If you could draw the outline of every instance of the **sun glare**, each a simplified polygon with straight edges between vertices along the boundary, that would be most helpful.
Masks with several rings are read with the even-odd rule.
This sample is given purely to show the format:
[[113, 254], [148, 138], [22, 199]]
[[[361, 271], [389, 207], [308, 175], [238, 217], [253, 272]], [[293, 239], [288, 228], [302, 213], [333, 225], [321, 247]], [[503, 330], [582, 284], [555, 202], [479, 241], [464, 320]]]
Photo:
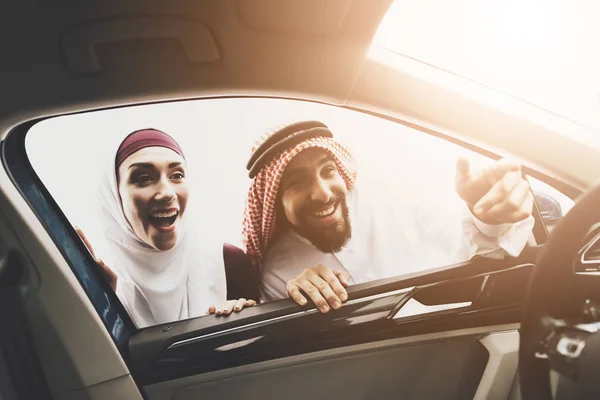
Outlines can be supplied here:
[[395, 1], [384, 19], [374, 39], [371, 55], [383, 48], [441, 68], [515, 96], [600, 131], [600, 105], [598, 97], [600, 86], [600, 55], [595, 50], [596, 38], [600, 37], [600, 27], [595, 20], [600, 11], [600, 3], [590, 0], [412, 0]]

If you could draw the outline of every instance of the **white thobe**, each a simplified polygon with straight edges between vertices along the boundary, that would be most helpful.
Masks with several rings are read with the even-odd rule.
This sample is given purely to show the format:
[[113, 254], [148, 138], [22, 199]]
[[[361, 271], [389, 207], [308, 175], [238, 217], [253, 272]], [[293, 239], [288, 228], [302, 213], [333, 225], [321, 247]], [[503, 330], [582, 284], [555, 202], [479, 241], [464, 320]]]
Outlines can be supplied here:
[[278, 237], [270, 247], [263, 261], [261, 291], [264, 301], [286, 298], [286, 285], [288, 281], [297, 277], [304, 269], [323, 264], [332, 269], [349, 272], [351, 285], [440, 267], [466, 261], [477, 255], [498, 259], [504, 258], [506, 254], [515, 257], [521, 253], [531, 236], [534, 220], [532, 216], [515, 224], [488, 225], [475, 218], [466, 204], [453, 192], [447, 196], [421, 196], [409, 199], [395, 199], [392, 203], [390, 196], [378, 196], [366, 186], [356, 186], [347, 196], [352, 235], [346, 246], [336, 253], [324, 253], [293, 231], [288, 231]]

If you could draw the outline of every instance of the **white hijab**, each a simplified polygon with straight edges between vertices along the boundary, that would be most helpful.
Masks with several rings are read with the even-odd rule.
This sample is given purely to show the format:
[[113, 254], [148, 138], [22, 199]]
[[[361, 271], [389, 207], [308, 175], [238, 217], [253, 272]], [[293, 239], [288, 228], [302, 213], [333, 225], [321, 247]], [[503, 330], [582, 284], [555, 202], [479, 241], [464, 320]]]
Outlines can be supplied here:
[[223, 256], [222, 243], [208, 242], [209, 233], [202, 238], [195, 231], [190, 208], [194, 206], [189, 201], [181, 222], [177, 243], [172, 249], [165, 251], [156, 250], [141, 240], [132, 229], [123, 212], [116, 179], [115, 158], [120, 143], [114, 149], [102, 174], [99, 190], [102, 222], [105, 242], [101, 258], [118, 276], [116, 293], [138, 328], [206, 315], [209, 306], [218, 306], [226, 300], [226, 282]]

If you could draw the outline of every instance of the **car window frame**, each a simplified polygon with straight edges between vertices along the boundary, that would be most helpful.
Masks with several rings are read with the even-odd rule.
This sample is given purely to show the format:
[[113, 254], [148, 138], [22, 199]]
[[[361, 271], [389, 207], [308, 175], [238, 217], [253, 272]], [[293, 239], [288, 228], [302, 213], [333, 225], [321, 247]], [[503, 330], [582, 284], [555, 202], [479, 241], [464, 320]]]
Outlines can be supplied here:
[[[27, 133], [32, 126], [46, 119], [64, 116], [54, 115], [29, 121], [13, 128], [2, 142], [2, 160], [4, 167], [14, 184], [39, 220], [73, 271], [93, 305], [126, 362], [128, 362], [128, 351], [129, 339], [135, 334], [145, 329], [153, 329], [157, 326], [138, 329], [101, 272], [90, 253], [31, 165], [25, 147], [25, 140]], [[393, 122], [436, 137], [492, 159], [496, 160], [502, 158], [498, 154], [444, 133], [407, 121], [350, 107], [341, 107], [349, 110], [366, 114]], [[243, 323], [288, 315], [306, 310], [307, 306], [303, 307], [298, 306], [290, 300], [275, 301], [271, 307], [263, 307], [261, 312], [242, 313], [232, 318]], [[381, 281], [360, 285], [350, 292], [355, 299], [378, 294], [384, 294], [394, 287], [395, 277], [389, 285]], [[558, 184], [563, 188], [562, 193], [569, 194], [580, 193], [575, 188], [524, 166], [523, 172], [547, 183], [554, 187]], [[537, 244], [543, 244], [547, 238], [547, 233], [536, 205], [534, 211], [535, 224], [534, 233]], [[422, 271], [424, 276], [439, 270], [452, 270], [451, 266], [443, 266], [435, 270]], [[230, 320], [224, 319], [216, 324], [226, 329]], [[308, 101], [303, 99], [275, 98], [281, 100]], [[146, 104], [159, 104], [165, 102], [151, 102]]]
[[30, 163], [25, 144], [26, 134], [33, 125], [47, 118], [40, 118], [22, 124], [12, 129], [1, 143], [2, 162], [6, 172], [51, 238], [59, 251], [65, 259], [87, 295], [122, 356], [126, 356], [129, 339], [137, 330], [132, 320], [107, 280], [102, 274], [91, 254], [63, 212], [38, 176]]

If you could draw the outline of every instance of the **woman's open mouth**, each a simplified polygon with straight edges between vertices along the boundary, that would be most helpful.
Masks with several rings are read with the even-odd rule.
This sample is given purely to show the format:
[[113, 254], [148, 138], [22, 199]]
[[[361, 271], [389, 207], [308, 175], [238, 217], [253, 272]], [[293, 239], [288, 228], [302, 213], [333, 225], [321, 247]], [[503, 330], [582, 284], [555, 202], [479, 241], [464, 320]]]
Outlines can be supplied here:
[[174, 229], [174, 224], [179, 214], [179, 210], [166, 210], [164, 211], [160, 211], [154, 212], [149, 215], [149, 220], [152, 225], [160, 231], [166, 232], [170, 231]]

